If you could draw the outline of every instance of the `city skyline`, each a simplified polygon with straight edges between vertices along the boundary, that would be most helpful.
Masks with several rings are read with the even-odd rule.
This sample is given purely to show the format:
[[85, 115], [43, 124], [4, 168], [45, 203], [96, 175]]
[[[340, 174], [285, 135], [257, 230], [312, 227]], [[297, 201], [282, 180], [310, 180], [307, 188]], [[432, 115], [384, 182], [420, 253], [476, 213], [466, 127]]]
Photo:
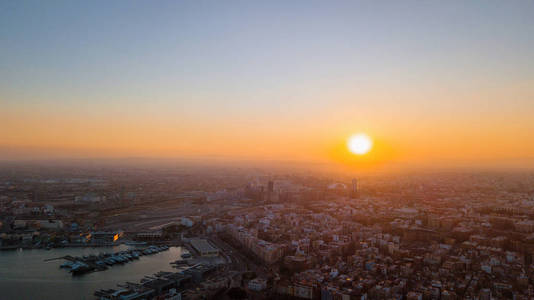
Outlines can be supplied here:
[[367, 300], [459, 300], [534, 299], [534, 1], [433, 1], [319, 1], [173, 0], [150, 1], [0, 0], [0, 300], [70, 299], [128, 300], [234, 300], [238, 299]]

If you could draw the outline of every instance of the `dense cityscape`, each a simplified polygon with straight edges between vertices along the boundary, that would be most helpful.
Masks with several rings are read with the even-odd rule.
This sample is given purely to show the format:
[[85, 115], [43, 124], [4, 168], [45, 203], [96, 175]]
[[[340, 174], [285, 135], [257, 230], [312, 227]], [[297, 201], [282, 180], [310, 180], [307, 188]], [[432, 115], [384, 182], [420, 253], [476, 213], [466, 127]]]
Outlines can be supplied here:
[[141, 275], [146, 277], [138, 283], [128, 283], [114, 289], [95, 290], [93, 296], [98, 299], [446, 299], [529, 299], [534, 296], [532, 255], [534, 250], [534, 174], [526, 172], [417, 172], [401, 174], [375, 174], [351, 177], [310, 172], [291, 173], [263, 171], [259, 169], [220, 167], [137, 167], [67, 166], [6, 164], [0, 175], [0, 248], [6, 251], [86, 247], [104, 249], [121, 244], [131, 247], [121, 252], [80, 257], [60, 257], [66, 272], [82, 277], [91, 272], [103, 272], [117, 263], [130, 262], [178, 247], [184, 251], [170, 262], [176, 271]]
[[467, 300], [534, 300], [534, 0], [469, 0], [428, 1], [302, 0], [160, 0], [156, 1], [0, 0], [0, 300]]

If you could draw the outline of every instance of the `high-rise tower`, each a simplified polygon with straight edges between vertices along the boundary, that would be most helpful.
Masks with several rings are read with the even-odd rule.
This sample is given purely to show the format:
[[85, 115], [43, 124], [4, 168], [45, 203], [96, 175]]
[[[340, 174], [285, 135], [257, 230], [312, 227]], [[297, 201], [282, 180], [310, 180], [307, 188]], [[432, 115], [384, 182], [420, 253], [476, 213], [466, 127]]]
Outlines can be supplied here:
[[358, 198], [359, 194], [359, 190], [358, 181], [355, 177], [352, 181], [352, 187], [351, 192], [350, 194], [351, 198]]

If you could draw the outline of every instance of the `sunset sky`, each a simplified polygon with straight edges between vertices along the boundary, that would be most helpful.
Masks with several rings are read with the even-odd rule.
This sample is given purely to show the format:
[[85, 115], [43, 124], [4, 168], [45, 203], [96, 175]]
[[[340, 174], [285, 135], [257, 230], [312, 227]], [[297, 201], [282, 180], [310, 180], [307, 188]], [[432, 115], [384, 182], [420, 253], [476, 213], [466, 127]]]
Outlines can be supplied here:
[[[1, 1], [0, 6], [0, 159], [96, 157], [217, 157], [324, 162], [356, 167], [376, 167], [391, 164], [411, 166], [523, 166], [534, 163], [534, 1], [330, 1], [112, 1]], [[358, 156], [348, 153], [346, 142], [353, 133], [365, 133], [373, 139], [374, 146], [369, 154]]]

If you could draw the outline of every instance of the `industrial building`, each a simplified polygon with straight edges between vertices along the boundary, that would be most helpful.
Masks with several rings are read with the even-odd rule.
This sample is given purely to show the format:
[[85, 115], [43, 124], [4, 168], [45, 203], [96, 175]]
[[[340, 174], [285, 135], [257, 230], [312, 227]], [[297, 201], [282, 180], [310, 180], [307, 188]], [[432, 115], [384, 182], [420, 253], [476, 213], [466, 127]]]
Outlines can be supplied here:
[[191, 242], [192, 247], [202, 256], [218, 256], [219, 252], [219, 249], [215, 247], [205, 239], [195, 239], [191, 240]]

